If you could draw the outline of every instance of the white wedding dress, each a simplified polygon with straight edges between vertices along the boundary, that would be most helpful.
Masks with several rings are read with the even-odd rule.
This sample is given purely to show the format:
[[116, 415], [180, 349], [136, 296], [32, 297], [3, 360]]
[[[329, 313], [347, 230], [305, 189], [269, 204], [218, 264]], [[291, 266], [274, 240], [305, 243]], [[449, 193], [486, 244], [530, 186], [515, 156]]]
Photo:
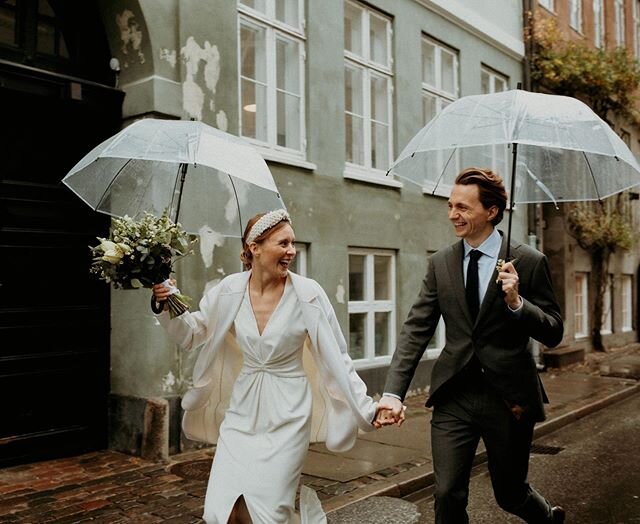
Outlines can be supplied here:
[[307, 333], [296, 294], [288, 278], [280, 301], [260, 335], [250, 302], [248, 287], [232, 328], [244, 359], [243, 367], [233, 387], [230, 403], [221, 426], [205, 499], [204, 518], [207, 523], [226, 524], [231, 510], [239, 497], [243, 496], [254, 524], [287, 524], [301, 522], [311, 524], [327, 523], [316, 493], [303, 485], [300, 498], [300, 517], [294, 512], [296, 490], [309, 444], [311, 427], [312, 393], [303, 368], [303, 349]]

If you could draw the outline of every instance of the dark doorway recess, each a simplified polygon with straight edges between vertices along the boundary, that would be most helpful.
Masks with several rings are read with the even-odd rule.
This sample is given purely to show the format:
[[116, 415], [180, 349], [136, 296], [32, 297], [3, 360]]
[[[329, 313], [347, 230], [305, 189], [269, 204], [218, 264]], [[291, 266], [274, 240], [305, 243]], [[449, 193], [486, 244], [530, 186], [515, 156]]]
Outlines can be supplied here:
[[0, 60], [0, 113], [2, 117], [0, 147], [2, 166], [0, 173], [0, 325], [0, 466], [77, 454], [107, 447], [107, 399], [109, 388], [109, 355], [110, 311], [108, 287], [89, 275], [90, 256], [88, 246], [107, 233], [109, 221], [105, 216], [95, 213], [59, 181], [86, 152], [120, 128], [123, 93], [107, 86]]

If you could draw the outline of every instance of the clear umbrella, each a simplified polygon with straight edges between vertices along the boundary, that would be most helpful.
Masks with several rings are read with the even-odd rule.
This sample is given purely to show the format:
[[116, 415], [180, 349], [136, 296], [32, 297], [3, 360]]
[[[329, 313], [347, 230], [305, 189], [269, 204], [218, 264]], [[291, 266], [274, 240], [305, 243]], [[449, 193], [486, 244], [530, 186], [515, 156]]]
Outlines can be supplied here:
[[[420, 186], [425, 193], [448, 196], [455, 179], [461, 169], [471, 166], [494, 168], [509, 182], [511, 207], [516, 203], [534, 203], [597, 200], [602, 199], [640, 184], [640, 166], [629, 149], [605, 121], [600, 118], [585, 104], [575, 98], [531, 92], [517, 89], [486, 95], [465, 96], [450, 104], [414, 136], [398, 157], [389, 172]], [[505, 177], [511, 171], [511, 180]], [[511, 213], [509, 223], [509, 235], [511, 228]]]
[[201, 122], [151, 119], [137, 121], [97, 146], [76, 164], [63, 179], [63, 183], [96, 211], [119, 217], [126, 215], [137, 217], [146, 211], [158, 216], [167, 208], [171, 219], [181, 223], [185, 230], [195, 233], [206, 227], [226, 236], [240, 237], [248, 219], [257, 213], [285, 207], [268, 167], [258, 152], [243, 139], [211, 127]]

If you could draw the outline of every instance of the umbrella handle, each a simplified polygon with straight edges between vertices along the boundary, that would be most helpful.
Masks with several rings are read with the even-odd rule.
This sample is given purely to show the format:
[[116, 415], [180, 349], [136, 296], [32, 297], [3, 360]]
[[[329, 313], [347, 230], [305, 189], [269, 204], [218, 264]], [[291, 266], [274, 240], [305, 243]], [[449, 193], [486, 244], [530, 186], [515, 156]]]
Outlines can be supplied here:
[[164, 303], [159, 303], [155, 300], [155, 296], [152, 295], [150, 304], [151, 306], [151, 310], [156, 314], [160, 314], [163, 312], [164, 308]]

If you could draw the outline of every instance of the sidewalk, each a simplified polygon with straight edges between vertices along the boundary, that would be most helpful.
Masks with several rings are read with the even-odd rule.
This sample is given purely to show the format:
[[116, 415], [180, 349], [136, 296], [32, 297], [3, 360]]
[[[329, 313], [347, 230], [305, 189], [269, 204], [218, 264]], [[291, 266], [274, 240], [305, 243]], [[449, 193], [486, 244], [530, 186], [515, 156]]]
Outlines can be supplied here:
[[[199, 523], [212, 455], [211, 450], [202, 450], [173, 456], [169, 464], [154, 463], [112, 451], [107, 450], [74, 457], [0, 469], [0, 523], [153, 523]], [[433, 482], [428, 428], [431, 412], [423, 407], [424, 397], [407, 398], [407, 420], [401, 428], [392, 427], [362, 435], [353, 449], [345, 454], [332, 454], [323, 445], [313, 444], [303, 470], [302, 482], [316, 490], [331, 523], [363, 522], [362, 515], [356, 521], [349, 518], [349, 506], [374, 496], [403, 497], [418, 490], [427, 489]], [[541, 377], [550, 398], [546, 421], [536, 426], [536, 437], [553, 431], [586, 415], [640, 391], [640, 344], [634, 344], [610, 353], [590, 355], [586, 363], [561, 370], [547, 370]], [[484, 460], [481, 448], [476, 460]]]

